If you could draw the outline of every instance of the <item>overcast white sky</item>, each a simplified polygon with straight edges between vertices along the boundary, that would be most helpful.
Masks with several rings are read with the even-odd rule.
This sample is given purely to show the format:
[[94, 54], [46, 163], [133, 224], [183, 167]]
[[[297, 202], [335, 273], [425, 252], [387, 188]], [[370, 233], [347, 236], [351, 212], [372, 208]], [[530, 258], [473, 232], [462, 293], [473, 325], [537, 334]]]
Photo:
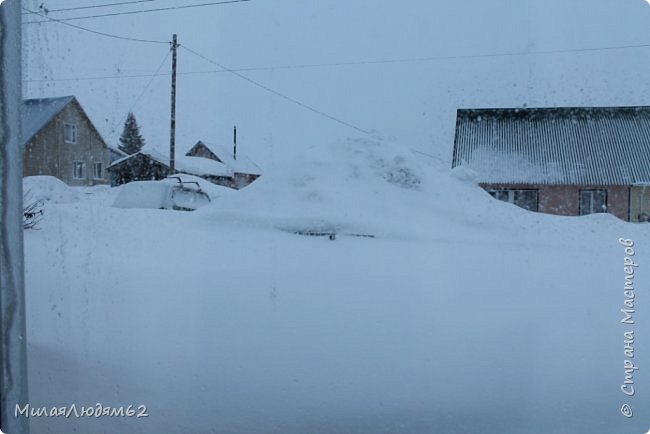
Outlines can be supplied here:
[[[180, 44], [230, 68], [260, 67], [489, 54], [650, 44], [650, 6], [642, 0], [413, 0], [408, 2], [383, 0], [254, 0], [242, 3], [71, 21], [74, 25], [126, 37], [167, 41], [177, 32]], [[623, 105], [650, 105], [650, 47], [585, 52], [413, 61], [246, 71], [241, 73], [272, 89], [341, 120], [413, 148], [450, 159], [457, 107], [477, 107]], [[316, 114], [226, 72], [184, 74], [220, 69], [182, 48], [178, 60], [177, 147], [183, 152], [200, 139], [210, 142], [231, 143], [232, 125], [238, 124], [240, 149], [266, 169], [298, 147], [321, 146], [350, 137], [361, 137], [365, 134]], [[107, 77], [154, 73], [169, 50], [169, 46], [112, 39], [54, 23], [25, 25], [24, 97], [76, 95], [110, 145], [116, 145], [126, 115], [151, 78], [106, 78], [94, 80], [63, 80], [71, 78]], [[157, 77], [133, 108], [147, 143], [166, 151], [169, 142], [170, 76]], [[209, 0], [159, 0], [133, 5], [52, 13], [48, 16], [58, 18], [203, 3]], [[34, 11], [42, 3], [50, 9], [113, 3], [107, 0], [23, 0], [23, 6]], [[169, 57], [160, 72], [168, 73], [172, 62]], [[42, 21], [41, 17], [24, 15], [24, 21]]]

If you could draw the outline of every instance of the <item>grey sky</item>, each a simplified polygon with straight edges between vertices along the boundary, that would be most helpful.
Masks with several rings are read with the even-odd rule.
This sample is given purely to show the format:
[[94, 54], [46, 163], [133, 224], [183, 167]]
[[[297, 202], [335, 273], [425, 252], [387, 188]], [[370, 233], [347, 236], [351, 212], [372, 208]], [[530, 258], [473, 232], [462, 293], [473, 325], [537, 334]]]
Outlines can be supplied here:
[[[620, 46], [650, 43], [650, 6], [643, 0], [465, 0], [415, 0], [407, 2], [380, 0], [255, 0], [243, 3], [74, 21], [70, 23], [112, 34], [165, 41], [177, 32], [181, 44], [231, 68], [333, 63]], [[420, 61], [248, 71], [242, 74], [279, 92], [351, 124], [406, 145], [450, 159], [456, 107], [587, 105], [644, 105], [649, 103], [650, 48], [513, 56], [446, 59]], [[226, 72], [199, 74], [180, 74], [178, 78], [178, 150], [185, 151], [199, 139], [230, 144], [232, 124], [238, 124], [240, 149], [268, 169], [297, 147], [319, 146], [364, 134], [311, 112]], [[64, 78], [152, 74], [166, 55], [168, 46], [109, 39], [54, 23], [23, 26], [26, 51], [24, 76], [29, 80], [23, 88], [26, 98], [75, 94], [110, 144], [115, 145], [126, 115], [150, 79], [134, 78], [71, 81], [55, 81]], [[167, 150], [169, 130], [169, 75], [156, 78], [134, 108], [148, 144]], [[55, 18], [196, 3], [200, 1], [160, 0], [132, 7], [94, 9], [49, 15]], [[220, 69], [182, 48], [179, 52], [179, 73]], [[50, 9], [104, 3], [108, 1], [45, 0]], [[23, 0], [25, 7], [35, 10], [43, 0]], [[169, 72], [169, 58], [161, 71]], [[25, 21], [42, 19], [25, 16]]]

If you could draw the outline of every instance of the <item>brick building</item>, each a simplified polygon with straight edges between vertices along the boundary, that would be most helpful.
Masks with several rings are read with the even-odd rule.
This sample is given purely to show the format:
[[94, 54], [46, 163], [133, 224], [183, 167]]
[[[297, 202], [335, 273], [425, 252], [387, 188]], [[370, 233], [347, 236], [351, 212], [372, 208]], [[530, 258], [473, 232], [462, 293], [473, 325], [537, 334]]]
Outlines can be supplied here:
[[606, 211], [626, 221], [647, 221], [650, 210], [650, 107], [563, 107], [549, 108], [458, 109], [452, 167], [465, 166], [477, 172], [479, 184], [496, 199], [510, 202], [528, 210], [558, 215], [575, 216]]

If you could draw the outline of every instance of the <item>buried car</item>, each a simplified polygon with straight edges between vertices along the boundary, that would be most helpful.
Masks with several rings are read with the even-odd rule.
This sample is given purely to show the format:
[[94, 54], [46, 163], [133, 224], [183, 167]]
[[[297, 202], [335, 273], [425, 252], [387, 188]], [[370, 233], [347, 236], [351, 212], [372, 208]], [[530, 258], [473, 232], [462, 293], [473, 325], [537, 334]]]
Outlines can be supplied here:
[[112, 206], [120, 208], [140, 208], [163, 209], [189, 211], [193, 211], [211, 202], [210, 197], [206, 192], [202, 190], [198, 182], [194, 181], [184, 181], [179, 177], [169, 177], [164, 180], [158, 181], [136, 181], [123, 185]]

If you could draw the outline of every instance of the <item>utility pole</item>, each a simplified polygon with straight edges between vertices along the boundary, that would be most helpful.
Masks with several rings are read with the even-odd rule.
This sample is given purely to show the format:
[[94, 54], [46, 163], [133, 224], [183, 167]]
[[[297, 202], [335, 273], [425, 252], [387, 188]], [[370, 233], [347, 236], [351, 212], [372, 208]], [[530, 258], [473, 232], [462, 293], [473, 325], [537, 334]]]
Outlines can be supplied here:
[[238, 127], [234, 126], [233, 131], [233, 156], [234, 160], [236, 160], [237, 154], [237, 128]]
[[177, 35], [173, 33], [173, 40], [171, 44], [172, 54], [172, 72], [171, 95], [171, 114], [170, 137], [170, 172], [173, 174], [175, 170], [175, 135], [176, 113], [175, 107], [176, 103], [176, 76], [177, 54], [177, 48], [180, 44], [177, 44]]

